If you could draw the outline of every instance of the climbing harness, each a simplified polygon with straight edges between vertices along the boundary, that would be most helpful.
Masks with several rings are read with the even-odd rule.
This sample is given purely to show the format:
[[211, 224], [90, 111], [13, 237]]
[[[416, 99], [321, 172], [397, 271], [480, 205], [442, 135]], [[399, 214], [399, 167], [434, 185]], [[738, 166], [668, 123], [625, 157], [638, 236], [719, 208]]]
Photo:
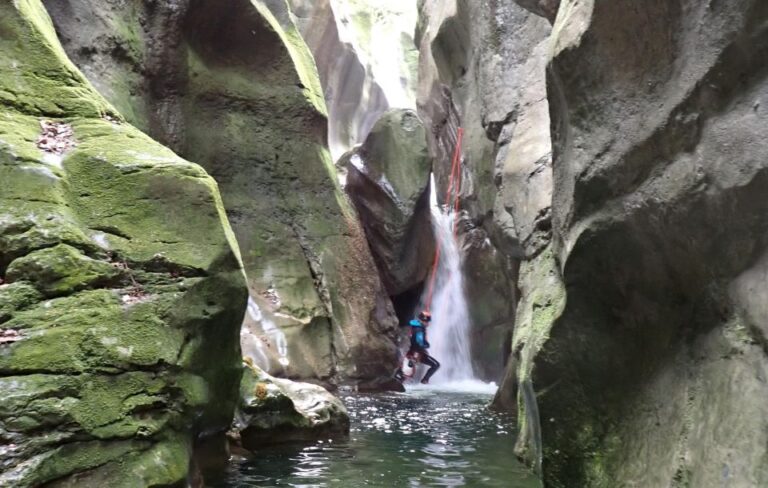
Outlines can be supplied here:
[[[459, 203], [459, 196], [461, 184], [461, 172], [460, 163], [461, 148], [463, 136], [463, 128], [459, 127], [457, 130], [457, 138], [451, 166], [451, 171], [445, 197], [445, 203], [453, 202], [452, 209], [454, 213], [453, 229], [454, 239], [457, 237], [457, 227]], [[437, 267], [439, 262], [441, 251], [439, 242], [437, 242], [429, 280], [429, 284], [427, 298], [425, 305], [425, 309], [428, 313], [431, 309], [431, 305], [433, 296]]]

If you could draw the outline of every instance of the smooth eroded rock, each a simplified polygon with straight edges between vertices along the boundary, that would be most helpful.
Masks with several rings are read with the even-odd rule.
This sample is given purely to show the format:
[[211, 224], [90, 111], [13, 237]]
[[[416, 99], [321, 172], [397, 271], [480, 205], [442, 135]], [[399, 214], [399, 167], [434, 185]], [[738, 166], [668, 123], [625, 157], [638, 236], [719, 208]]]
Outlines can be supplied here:
[[520, 368], [523, 377], [528, 370], [537, 395], [545, 482], [552, 486], [719, 486], [760, 486], [768, 483], [766, 412], [768, 393], [765, 380], [768, 363], [757, 282], [768, 243], [768, 202], [762, 197], [768, 187], [767, 147], [763, 136], [768, 85], [762, 61], [768, 53], [768, 6], [761, 1], [737, 0], [713, 4], [682, 0], [645, 2], [639, 9], [634, 2], [563, 1], [554, 27], [547, 85], [552, 120], [554, 184], [552, 211], [554, 261], [566, 292], [561, 313], [547, 315], [542, 340], [522, 346]]
[[275, 378], [267, 374], [247, 360], [240, 388], [240, 404], [233, 427], [239, 437], [240, 444], [245, 448], [253, 451], [277, 444], [296, 442], [305, 442], [346, 436], [349, 432], [349, 419], [346, 408], [341, 401], [322, 387], [317, 385]]
[[429, 203], [429, 188], [431, 161], [427, 153], [425, 129], [414, 111], [396, 109], [386, 113], [376, 124], [363, 145], [344, 156], [348, 173], [346, 189], [358, 212], [376, 264], [389, 295], [398, 295], [423, 283], [427, 278], [435, 249], [435, 243], [431, 223]]
[[333, 382], [389, 376], [396, 362], [394, 313], [379, 279], [371, 271], [375, 267], [356, 216], [340, 188], [328, 150], [326, 105], [313, 57], [294, 24], [285, 1], [235, 0], [223, 7], [220, 1], [141, 2], [128, 8], [110, 2], [57, 0], [47, 2], [66, 50], [81, 69], [130, 120], [185, 157], [202, 165], [218, 182], [227, 214], [241, 249], [251, 297], [244, 325], [243, 349], [268, 371], [283, 376]]

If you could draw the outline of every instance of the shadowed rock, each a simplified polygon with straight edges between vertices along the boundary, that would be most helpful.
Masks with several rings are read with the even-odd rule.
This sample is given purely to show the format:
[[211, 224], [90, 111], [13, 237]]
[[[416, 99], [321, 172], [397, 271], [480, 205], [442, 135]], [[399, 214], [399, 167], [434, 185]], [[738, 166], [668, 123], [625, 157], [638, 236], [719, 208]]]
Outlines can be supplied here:
[[431, 265], [435, 247], [430, 220], [429, 197], [429, 180], [431, 161], [427, 153], [425, 130], [414, 111], [407, 110], [392, 110], [383, 115], [376, 124], [363, 145], [343, 157], [348, 173], [346, 189], [359, 214], [378, 269], [388, 292], [392, 296], [401, 294], [425, 281]]
[[622, 483], [643, 486], [760, 486], [768, 483], [767, 441], [768, 361], [760, 285], [768, 243], [768, 201], [762, 197], [768, 187], [768, 146], [763, 135], [768, 91], [768, 71], [760, 61], [768, 55], [768, 5], [760, 1], [736, 0], [714, 4], [680, 0], [672, 2], [602, 2], [563, 1], [554, 31], [552, 59], [547, 78], [554, 148], [553, 241], [552, 277], [565, 293], [535, 313], [539, 339], [526, 342], [520, 349], [522, 375], [530, 374], [538, 394], [546, 482], [552, 486], [615, 486]]
[[232, 420], [240, 377], [238, 333], [247, 294], [240, 258], [215, 182], [199, 166], [183, 160], [124, 121], [114, 108], [96, 92], [65, 55], [40, 0], [21, 0], [0, 4], [0, 290], [0, 485], [17, 487], [58, 486], [172, 486], [186, 483], [194, 440], [224, 431]]

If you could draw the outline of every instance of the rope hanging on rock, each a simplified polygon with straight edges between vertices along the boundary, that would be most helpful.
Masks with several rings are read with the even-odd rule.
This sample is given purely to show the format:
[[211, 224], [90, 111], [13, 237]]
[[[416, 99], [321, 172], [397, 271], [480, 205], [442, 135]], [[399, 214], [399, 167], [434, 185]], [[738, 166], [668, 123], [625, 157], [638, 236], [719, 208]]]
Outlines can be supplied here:
[[[453, 234], [455, 239], [457, 236], [457, 230], [459, 203], [459, 199], [461, 183], [460, 157], [463, 134], [463, 128], [459, 127], [457, 130], [457, 138], [451, 166], [451, 171], [444, 201], [447, 204], [452, 201], [452, 209], [454, 213], [453, 228]], [[436, 248], [430, 275], [427, 299], [425, 305], [426, 311], [430, 312], [433, 295], [437, 269], [439, 262], [441, 252], [439, 240], [436, 244]], [[437, 191], [433, 187], [432, 191]]]

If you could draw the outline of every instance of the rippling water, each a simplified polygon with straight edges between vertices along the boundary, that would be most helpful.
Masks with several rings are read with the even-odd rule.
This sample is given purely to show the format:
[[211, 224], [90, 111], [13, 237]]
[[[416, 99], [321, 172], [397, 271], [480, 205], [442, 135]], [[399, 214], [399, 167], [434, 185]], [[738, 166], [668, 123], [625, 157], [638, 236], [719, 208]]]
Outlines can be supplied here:
[[282, 447], [259, 452], [256, 459], [233, 463], [221, 478], [210, 483], [210, 487], [312, 487], [478, 487], [539, 488], [539, 483], [513, 456], [514, 435], [510, 419], [487, 411], [490, 395], [486, 392], [465, 392], [431, 388], [417, 388], [403, 394], [351, 394], [341, 396], [349, 409], [352, 422], [350, 438], [344, 441], [323, 441], [307, 446]]

